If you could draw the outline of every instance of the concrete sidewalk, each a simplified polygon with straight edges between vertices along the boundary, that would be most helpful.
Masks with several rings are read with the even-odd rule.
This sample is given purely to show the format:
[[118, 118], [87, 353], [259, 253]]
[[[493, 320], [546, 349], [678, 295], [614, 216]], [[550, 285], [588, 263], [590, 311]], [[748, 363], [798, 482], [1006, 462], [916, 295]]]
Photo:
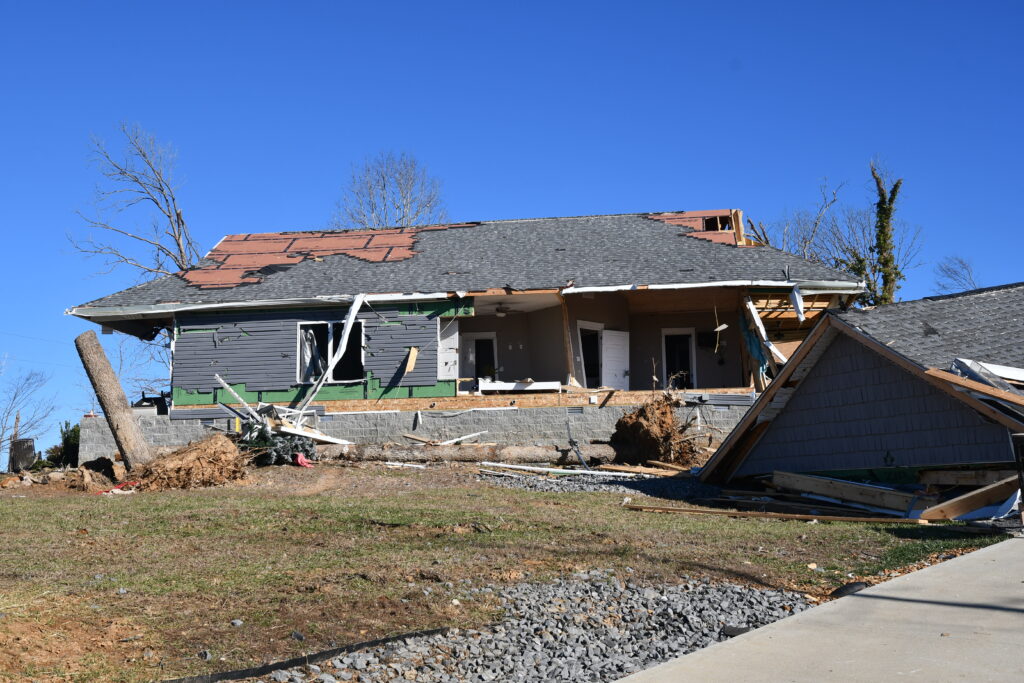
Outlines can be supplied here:
[[622, 679], [628, 683], [792, 681], [1000, 681], [1024, 680], [1024, 539], [1015, 538], [892, 580]]

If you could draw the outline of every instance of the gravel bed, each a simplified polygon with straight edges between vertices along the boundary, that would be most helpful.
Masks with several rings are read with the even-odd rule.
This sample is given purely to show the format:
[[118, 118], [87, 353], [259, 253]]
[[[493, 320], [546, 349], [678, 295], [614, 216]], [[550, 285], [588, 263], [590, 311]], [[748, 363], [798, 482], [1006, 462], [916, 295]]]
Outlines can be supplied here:
[[479, 481], [504, 487], [543, 492], [608, 492], [630, 494], [640, 494], [655, 497], [676, 500], [716, 496], [719, 488], [701, 483], [697, 478], [684, 478], [649, 476], [642, 475], [632, 478], [597, 477], [586, 475], [574, 475], [551, 477], [517, 475], [510, 477], [481, 473], [478, 477]]
[[526, 583], [504, 588], [489, 586], [468, 591], [461, 599], [472, 600], [493, 593], [506, 609], [503, 621], [484, 630], [454, 630], [442, 635], [410, 638], [369, 650], [347, 654], [316, 666], [274, 672], [267, 680], [278, 682], [397, 681], [443, 682], [459, 681], [613, 681], [632, 673], [809, 608], [800, 594], [697, 581], [655, 588], [620, 580], [612, 570], [595, 570], [551, 583]]

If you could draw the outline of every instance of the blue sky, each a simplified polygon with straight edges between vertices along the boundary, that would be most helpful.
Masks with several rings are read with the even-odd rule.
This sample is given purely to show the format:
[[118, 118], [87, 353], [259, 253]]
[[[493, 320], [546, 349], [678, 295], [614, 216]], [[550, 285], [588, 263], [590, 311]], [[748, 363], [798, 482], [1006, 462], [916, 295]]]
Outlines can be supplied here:
[[[116, 143], [118, 121], [136, 122], [177, 148], [181, 203], [194, 233], [206, 249], [225, 233], [324, 227], [352, 164], [383, 149], [408, 150], [442, 179], [451, 218], [459, 220], [731, 207], [764, 222], [813, 203], [822, 177], [845, 182], [845, 201], [860, 205], [870, 200], [869, 160], [876, 157], [906, 182], [897, 215], [924, 231], [923, 266], [910, 272], [903, 298], [932, 294], [932, 263], [951, 253], [971, 259], [985, 285], [1021, 280], [1020, 237], [1013, 226], [1022, 178], [1020, 125], [1024, 4], [1017, 2], [566, 3], [120, 2], [0, 2], [0, 225], [4, 238], [2, 285], [8, 296], [0, 336], [8, 376], [33, 368], [52, 374], [50, 390], [60, 396], [59, 418], [75, 420], [88, 401], [71, 339], [89, 324], [63, 315], [64, 309], [133, 284], [132, 272], [95, 275], [101, 264], [85, 260], [68, 245], [65, 233], [84, 234], [75, 210], [89, 210], [98, 173], [89, 163], [90, 135]], [[38, 445], [55, 442], [54, 429]]]

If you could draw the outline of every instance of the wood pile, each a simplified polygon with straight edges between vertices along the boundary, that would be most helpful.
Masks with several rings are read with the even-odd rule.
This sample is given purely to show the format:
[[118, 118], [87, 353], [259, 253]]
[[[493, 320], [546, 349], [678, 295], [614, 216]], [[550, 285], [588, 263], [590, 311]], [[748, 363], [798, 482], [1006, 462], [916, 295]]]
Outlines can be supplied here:
[[[732, 508], [728, 510], [626, 505], [630, 509], [658, 512], [677, 512], [695, 514], [716, 514], [741, 517], [765, 517], [785, 519], [816, 519], [820, 521], [847, 521], [927, 524], [938, 521], [991, 519], [1006, 516], [1018, 499], [1018, 490], [1024, 477], [1002, 470], [940, 471], [921, 471], [918, 485], [891, 486], [875, 483], [855, 482], [837, 478], [776, 471], [771, 476], [756, 479], [749, 489], [723, 489], [716, 497], [696, 499], [690, 502], [713, 508]], [[940, 486], [933, 482], [945, 482], [947, 486]]]

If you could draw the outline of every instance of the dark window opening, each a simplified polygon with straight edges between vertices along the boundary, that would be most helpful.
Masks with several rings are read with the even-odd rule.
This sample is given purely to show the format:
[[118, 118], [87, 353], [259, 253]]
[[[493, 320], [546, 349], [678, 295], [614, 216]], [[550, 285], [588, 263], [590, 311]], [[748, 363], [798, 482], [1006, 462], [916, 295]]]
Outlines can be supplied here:
[[[299, 325], [299, 379], [303, 382], [316, 382], [328, 368], [333, 358], [337, 355], [343, 333], [344, 323], [311, 323]], [[339, 382], [363, 379], [362, 346], [362, 323], [354, 322], [345, 352], [336, 364], [329, 381]]]
[[668, 334], [664, 336], [665, 366], [665, 371], [667, 387], [673, 389], [689, 389], [694, 387], [691, 363], [691, 335], [685, 334]]
[[600, 343], [600, 331], [588, 329], [580, 329], [581, 347], [584, 369], [585, 386], [589, 388], [595, 388], [600, 386], [601, 370]]
[[[334, 368], [332, 375], [332, 381], [358, 380], [363, 378], [362, 345], [362, 322], [355, 322], [352, 326], [349, 339], [344, 353]], [[338, 351], [343, 334], [344, 323], [335, 323], [332, 327], [332, 354], [336, 355]]]
[[703, 231], [721, 231], [732, 230], [732, 228], [730, 216], [712, 216], [703, 218]]

